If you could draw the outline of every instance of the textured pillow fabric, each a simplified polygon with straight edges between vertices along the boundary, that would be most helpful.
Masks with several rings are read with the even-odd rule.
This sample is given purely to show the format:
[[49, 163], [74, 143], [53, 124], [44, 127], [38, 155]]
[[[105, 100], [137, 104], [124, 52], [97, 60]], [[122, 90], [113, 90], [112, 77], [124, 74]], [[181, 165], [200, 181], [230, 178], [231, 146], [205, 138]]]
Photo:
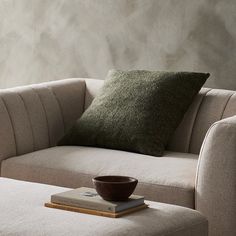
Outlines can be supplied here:
[[72, 128], [59, 143], [59, 145], [73, 145], [94, 146], [136, 152], [149, 155], [157, 156], [161, 156], [169, 139], [181, 121], [185, 113], [193, 99], [209, 76], [209, 73], [177, 72], [164, 72], [139, 70], [133, 71], [123, 71], [111, 70], [109, 73], [99, 94], [93, 101], [90, 106]]

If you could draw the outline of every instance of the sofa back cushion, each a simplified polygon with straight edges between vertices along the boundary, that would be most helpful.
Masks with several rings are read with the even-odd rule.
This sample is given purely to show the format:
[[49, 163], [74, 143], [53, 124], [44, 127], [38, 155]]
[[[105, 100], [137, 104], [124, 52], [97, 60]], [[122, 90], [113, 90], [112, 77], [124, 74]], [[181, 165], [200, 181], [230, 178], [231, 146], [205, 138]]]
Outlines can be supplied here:
[[[167, 149], [171, 151], [184, 152], [188, 153], [199, 154], [201, 146], [206, 133], [210, 126], [215, 122], [221, 119], [231, 116], [236, 115], [236, 93], [235, 91], [216, 89], [202, 88], [198, 95], [196, 96], [194, 101], [186, 113], [184, 118], [172, 137], [168, 144]], [[85, 109], [90, 105], [93, 99], [97, 94], [99, 90], [103, 85], [104, 80], [86, 80]]]
[[69, 79], [59, 81], [51, 82], [28, 86], [9, 89], [0, 90], [0, 161], [9, 157], [23, 154], [50, 147], [55, 146], [59, 139], [64, 135], [65, 131], [71, 127], [74, 122], [83, 112], [84, 107], [85, 85], [84, 80], [76, 79]]
[[[86, 79], [67, 79], [63, 80], [16, 88], [0, 90], [0, 161], [6, 158], [54, 146], [64, 134], [82, 114], [84, 109], [89, 106], [103, 84], [104, 80]], [[203, 88], [197, 96], [192, 104], [186, 113], [184, 118], [174, 134], [168, 145], [167, 149], [173, 151], [186, 152], [198, 154], [202, 143], [206, 133], [211, 124], [218, 120], [231, 116], [236, 115], [236, 94], [234, 91], [214, 89]]]

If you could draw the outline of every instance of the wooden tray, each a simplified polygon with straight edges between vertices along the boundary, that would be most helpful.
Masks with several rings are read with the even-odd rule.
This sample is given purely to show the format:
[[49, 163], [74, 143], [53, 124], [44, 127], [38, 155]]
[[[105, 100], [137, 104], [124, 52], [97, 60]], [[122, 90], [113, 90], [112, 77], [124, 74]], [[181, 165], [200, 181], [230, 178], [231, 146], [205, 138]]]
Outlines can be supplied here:
[[100, 211], [89, 209], [76, 207], [65, 205], [53, 203], [49, 202], [51, 203], [45, 203], [44, 206], [46, 207], [58, 209], [69, 211], [82, 213], [94, 215], [107, 217], [114, 218], [118, 218], [124, 215], [126, 215], [143, 209], [148, 208], [148, 205], [146, 204], [141, 205], [137, 207], [132, 208], [124, 211], [115, 213], [109, 212]]

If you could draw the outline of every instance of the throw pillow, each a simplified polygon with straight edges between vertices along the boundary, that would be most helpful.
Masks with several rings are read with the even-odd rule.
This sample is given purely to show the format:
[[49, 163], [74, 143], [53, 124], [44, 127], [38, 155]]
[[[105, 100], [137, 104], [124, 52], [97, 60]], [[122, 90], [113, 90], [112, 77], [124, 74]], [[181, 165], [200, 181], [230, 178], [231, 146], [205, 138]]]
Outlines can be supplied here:
[[92, 146], [129, 151], [156, 156], [162, 156], [166, 145], [171, 136], [179, 124], [192, 101], [194, 97], [199, 91], [209, 76], [209, 73], [181, 72], [170, 72], [148, 71], [142, 70], [126, 71], [113, 70], [109, 72], [99, 95], [95, 98], [90, 106], [72, 128], [59, 143], [59, 145], [73, 145]]

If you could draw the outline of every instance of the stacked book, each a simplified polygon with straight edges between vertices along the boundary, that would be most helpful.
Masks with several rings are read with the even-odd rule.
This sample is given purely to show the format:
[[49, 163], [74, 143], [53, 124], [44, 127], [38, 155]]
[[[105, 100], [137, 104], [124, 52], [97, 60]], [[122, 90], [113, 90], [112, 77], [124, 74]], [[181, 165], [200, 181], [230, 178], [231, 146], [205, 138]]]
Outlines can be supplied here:
[[51, 195], [51, 203], [45, 203], [45, 207], [55, 208], [65, 210], [103, 216], [115, 218], [146, 208], [148, 207], [144, 202], [144, 197], [136, 195], [131, 195], [127, 201], [117, 202], [103, 200], [97, 193], [95, 189], [91, 188], [82, 187], [76, 189], [56, 194]]

